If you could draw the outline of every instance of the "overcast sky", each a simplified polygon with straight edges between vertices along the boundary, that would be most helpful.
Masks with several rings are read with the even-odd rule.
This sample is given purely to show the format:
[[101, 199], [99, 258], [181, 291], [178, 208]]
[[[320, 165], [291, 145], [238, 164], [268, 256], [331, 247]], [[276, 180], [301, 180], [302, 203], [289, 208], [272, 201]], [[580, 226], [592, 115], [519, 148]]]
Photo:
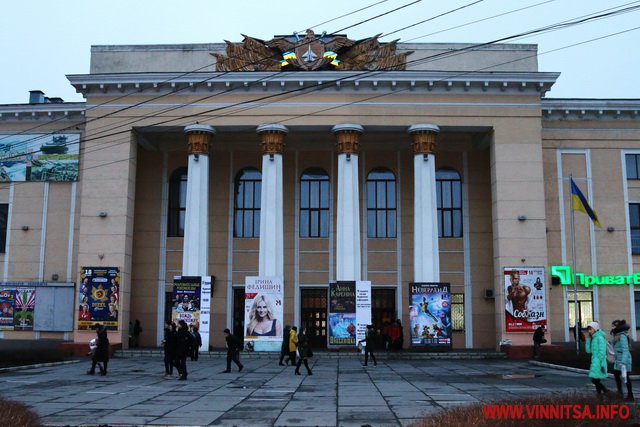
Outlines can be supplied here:
[[[68, 83], [65, 75], [89, 73], [90, 45], [212, 43], [225, 41], [242, 41], [241, 33], [266, 40], [277, 34], [289, 34], [311, 27], [318, 33], [339, 31], [352, 39], [361, 39], [380, 33], [389, 33], [474, 2], [454, 0], [328, 0], [309, 2], [250, 0], [56, 0], [7, 1], [0, 16], [0, 104], [28, 103], [28, 90], [40, 89], [48, 96], [61, 97], [66, 101], [84, 101]], [[640, 87], [637, 83], [640, 66], [640, 29], [640, 10], [552, 32], [519, 39], [512, 42], [539, 44], [539, 70], [563, 73], [546, 97], [563, 98], [640, 98]], [[589, 0], [484, 0], [458, 11], [382, 38], [382, 42], [398, 39], [402, 42], [485, 42], [516, 34], [623, 5], [638, 6], [640, 2]], [[375, 18], [379, 14], [413, 3], [400, 10]], [[530, 6], [524, 10], [497, 17], [494, 16]], [[596, 38], [600, 40], [561, 49]], [[478, 23], [470, 22], [490, 18]]]

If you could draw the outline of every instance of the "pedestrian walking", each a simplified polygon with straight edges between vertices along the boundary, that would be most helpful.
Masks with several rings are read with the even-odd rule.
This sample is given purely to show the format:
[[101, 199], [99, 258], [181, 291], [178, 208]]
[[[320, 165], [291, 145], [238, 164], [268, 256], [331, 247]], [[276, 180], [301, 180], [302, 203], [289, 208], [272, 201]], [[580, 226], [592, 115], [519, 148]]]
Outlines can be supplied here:
[[192, 334], [189, 332], [187, 323], [183, 320], [179, 320], [179, 328], [177, 332], [177, 337], [176, 354], [178, 371], [180, 375], [179, 380], [186, 380], [188, 375], [186, 359], [189, 354], [191, 354], [192, 350], [195, 345], [195, 340]]
[[290, 325], [285, 325], [283, 332], [283, 340], [282, 342], [279, 363], [280, 367], [285, 365], [283, 362], [284, 358], [287, 357], [289, 358], [286, 361], [287, 366], [291, 359], [289, 351], [289, 340], [291, 328]]
[[231, 364], [232, 360], [238, 367], [238, 372], [241, 372], [243, 370], [243, 366], [240, 362], [239, 357], [239, 353], [241, 345], [237, 337], [233, 336], [228, 328], [224, 330], [225, 338], [227, 349], [227, 360], [226, 369], [223, 373], [231, 373]]
[[165, 372], [162, 378], [170, 378], [173, 374], [173, 369], [175, 365], [177, 369], [177, 366], [175, 362], [176, 358], [177, 344], [177, 339], [176, 324], [170, 321], [165, 322], [164, 333], [163, 345], [164, 353], [164, 360]]
[[366, 333], [365, 338], [359, 341], [359, 343], [365, 342], [365, 361], [364, 366], [368, 366], [368, 358], [370, 354], [375, 367], [377, 366], [377, 362], [373, 353], [374, 348], [376, 340], [376, 334], [374, 329], [372, 325], [367, 325], [367, 329]]
[[191, 360], [193, 361], [197, 361], [199, 357], [199, 350], [202, 345], [202, 339], [200, 334], [196, 325], [192, 325], [192, 334], [194, 337], [195, 343], [191, 356]]
[[589, 372], [589, 376], [592, 380], [592, 383], [595, 385], [597, 394], [606, 394], [610, 391], [602, 384], [601, 380], [607, 378], [606, 342], [605, 334], [600, 328], [598, 323], [594, 321], [588, 324], [587, 331], [589, 336], [586, 339], [585, 349], [587, 354], [591, 354], [591, 362]]
[[313, 375], [313, 374], [308, 364], [308, 358], [312, 356], [312, 352], [310, 348], [308, 338], [306, 334], [306, 329], [301, 326], [300, 330], [300, 334], [297, 335], [297, 346], [298, 354], [299, 358], [296, 366], [295, 375], [301, 375], [299, 370], [303, 362], [307, 370], [308, 375]]
[[538, 357], [539, 353], [539, 348], [542, 344], [547, 342], [547, 341], [544, 336], [546, 329], [544, 325], [541, 325], [537, 327], [538, 328], [534, 331], [533, 338], [533, 355], [534, 357]]
[[296, 352], [298, 347], [298, 343], [297, 326], [292, 326], [291, 329], [289, 337], [289, 356], [292, 366], [296, 364]]
[[142, 332], [142, 329], [140, 321], [136, 319], [133, 328], [133, 330], [132, 347], [136, 348], [139, 347], [139, 337]]
[[92, 363], [91, 368], [87, 370], [87, 374], [94, 375], [96, 366], [99, 366], [100, 375], [105, 376], [107, 375], [107, 368], [109, 357], [109, 342], [106, 330], [101, 324], [96, 324], [95, 328], [97, 337], [97, 346], [92, 356]]
[[620, 398], [623, 398], [622, 382], [626, 383], [627, 393], [626, 401], [634, 401], [633, 390], [630, 375], [632, 368], [632, 356], [630, 352], [630, 339], [628, 333], [630, 327], [625, 320], [613, 320], [611, 333], [612, 337], [612, 344], [615, 352], [614, 373], [617, 389], [617, 393]]

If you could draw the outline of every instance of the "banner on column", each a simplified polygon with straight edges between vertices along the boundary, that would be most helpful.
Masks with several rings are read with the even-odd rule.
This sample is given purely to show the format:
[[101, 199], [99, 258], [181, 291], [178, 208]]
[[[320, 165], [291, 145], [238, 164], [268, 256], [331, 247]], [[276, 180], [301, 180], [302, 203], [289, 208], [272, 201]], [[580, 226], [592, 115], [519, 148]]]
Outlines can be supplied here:
[[283, 338], [282, 320], [283, 316], [283, 278], [274, 276], [256, 276], [245, 278], [245, 345], [252, 347], [254, 351], [263, 351], [280, 352]]
[[202, 351], [209, 351], [210, 329], [210, 316], [211, 302], [212, 280], [212, 276], [202, 277], [201, 286], [200, 324], [199, 331], [202, 341]]
[[504, 272], [505, 306], [506, 332], [525, 332], [529, 333], [535, 330], [538, 326], [547, 325], [546, 299], [545, 288], [545, 271], [544, 267], [505, 267]]
[[14, 289], [0, 289], [0, 330], [14, 330], [14, 307], [15, 309], [14, 300], [15, 295], [14, 293]]
[[200, 324], [201, 284], [201, 276], [174, 276], [173, 284], [172, 309], [172, 321], [177, 323], [183, 319], [189, 325], [194, 325], [200, 329]]
[[356, 281], [338, 281], [330, 283], [329, 288], [329, 322], [328, 345], [333, 346], [356, 345], [356, 325], [357, 321], [356, 316]]
[[118, 267], [82, 267], [81, 282], [79, 292], [79, 303], [78, 326], [78, 330], [87, 330], [92, 328], [96, 323], [100, 323], [108, 330], [117, 330], [119, 319], [119, 299], [120, 273]]
[[451, 348], [451, 308], [450, 283], [410, 283], [410, 315], [411, 341], [412, 347], [436, 347]]
[[366, 336], [367, 325], [372, 324], [371, 305], [371, 281], [356, 281], [356, 341], [364, 340]]

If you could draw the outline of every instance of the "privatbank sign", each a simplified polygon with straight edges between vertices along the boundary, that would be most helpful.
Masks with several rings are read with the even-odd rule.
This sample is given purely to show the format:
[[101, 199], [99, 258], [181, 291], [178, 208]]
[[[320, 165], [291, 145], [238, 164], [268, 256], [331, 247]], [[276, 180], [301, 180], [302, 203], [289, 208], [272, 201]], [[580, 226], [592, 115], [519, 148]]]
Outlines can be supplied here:
[[[629, 275], [589, 275], [576, 272], [575, 275], [577, 284], [587, 288], [591, 286], [631, 285], [640, 285], [640, 273], [636, 273]], [[551, 266], [551, 276], [559, 279], [561, 285], [566, 286], [573, 285], [571, 267], [569, 266]]]

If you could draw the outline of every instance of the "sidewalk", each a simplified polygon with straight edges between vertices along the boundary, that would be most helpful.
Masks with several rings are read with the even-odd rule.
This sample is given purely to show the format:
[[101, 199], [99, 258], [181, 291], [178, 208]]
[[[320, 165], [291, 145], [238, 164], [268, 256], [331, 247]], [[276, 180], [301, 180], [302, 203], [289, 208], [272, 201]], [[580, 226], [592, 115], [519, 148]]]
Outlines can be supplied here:
[[[162, 380], [163, 364], [159, 357], [114, 358], [109, 364], [109, 375], [105, 377], [85, 375], [89, 361], [76, 364], [0, 373], [0, 395], [29, 404], [37, 411], [45, 425], [140, 425], [303, 426], [403, 426], [419, 420], [422, 415], [433, 413], [449, 407], [480, 402], [501, 401], [527, 395], [563, 393], [574, 391], [594, 391], [586, 375], [535, 366], [525, 361], [495, 360], [378, 360], [378, 366], [362, 367], [359, 359], [318, 357], [312, 358], [313, 376], [293, 376], [294, 368], [278, 366], [277, 360], [268, 358], [244, 358], [244, 372], [221, 373], [225, 368], [226, 359], [222, 356], [212, 356], [188, 363], [188, 381]], [[605, 385], [615, 388], [613, 381], [607, 380]]]

